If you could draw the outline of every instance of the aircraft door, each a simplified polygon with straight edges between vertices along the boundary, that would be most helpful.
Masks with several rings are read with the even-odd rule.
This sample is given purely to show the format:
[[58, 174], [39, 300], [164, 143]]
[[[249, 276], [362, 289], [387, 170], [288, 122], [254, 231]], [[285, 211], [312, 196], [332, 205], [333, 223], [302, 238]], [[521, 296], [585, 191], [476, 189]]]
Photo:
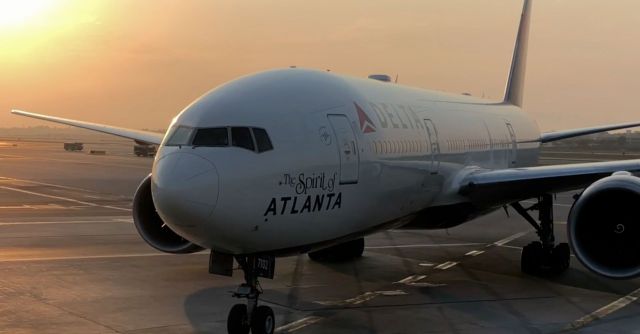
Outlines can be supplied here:
[[508, 131], [511, 142], [511, 147], [510, 154], [508, 154], [508, 163], [509, 167], [515, 167], [517, 162], [517, 141], [515, 132], [511, 124], [507, 122], [506, 121], [506, 126]]
[[439, 158], [440, 150], [437, 130], [432, 120], [428, 119], [424, 119], [425, 128], [427, 135], [427, 143], [430, 150], [430, 157], [431, 161], [430, 174], [437, 174], [439, 169], [439, 165], [440, 163]]
[[340, 184], [353, 184], [358, 182], [359, 166], [359, 154], [355, 135], [348, 118], [344, 115], [328, 115], [328, 119], [332, 127], [335, 136], [340, 162]]

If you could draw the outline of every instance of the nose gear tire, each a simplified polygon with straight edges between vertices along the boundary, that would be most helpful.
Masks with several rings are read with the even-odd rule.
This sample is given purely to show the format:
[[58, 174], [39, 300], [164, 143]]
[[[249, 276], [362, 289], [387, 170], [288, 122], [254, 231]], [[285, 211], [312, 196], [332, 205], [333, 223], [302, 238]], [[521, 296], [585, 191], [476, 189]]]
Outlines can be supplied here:
[[258, 306], [254, 313], [252, 317], [251, 326], [251, 334], [273, 334], [275, 325], [275, 319], [273, 311], [270, 307], [262, 305], [264, 306]]
[[250, 328], [248, 318], [247, 305], [243, 304], [235, 304], [231, 309], [228, 316], [227, 322], [227, 326], [228, 334], [249, 334]]

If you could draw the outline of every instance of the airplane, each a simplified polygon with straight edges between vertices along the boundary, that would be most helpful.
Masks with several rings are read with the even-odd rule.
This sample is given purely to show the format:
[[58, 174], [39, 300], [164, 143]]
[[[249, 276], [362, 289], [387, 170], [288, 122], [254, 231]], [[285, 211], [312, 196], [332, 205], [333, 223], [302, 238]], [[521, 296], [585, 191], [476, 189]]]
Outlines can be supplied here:
[[[259, 303], [259, 278], [273, 278], [276, 258], [305, 253], [314, 261], [343, 261], [363, 256], [366, 235], [389, 229], [446, 229], [510, 205], [532, 225], [540, 238], [522, 249], [520, 270], [532, 275], [560, 274], [569, 267], [570, 247], [583, 265], [598, 275], [616, 279], [640, 277], [640, 216], [634, 205], [640, 201], [640, 160], [617, 161], [537, 167], [540, 146], [544, 143], [606, 131], [640, 126], [637, 122], [541, 133], [534, 119], [522, 110], [528, 35], [532, 0], [525, 0], [504, 97], [500, 102], [409, 87], [394, 83], [385, 74], [360, 79], [324, 71], [295, 68], [277, 69], [242, 77], [209, 91], [176, 115], [165, 135], [14, 110], [14, 114], [65, 124], [159, 145], [151, 173], [138, 187], [133, 202], [134, 224], [142, 238], [153, 247], [166, 253], [183, 254], [210, 249], [209, 271], [213, 274], [232, 276], [235, 260], [243, 271], [244, 281], [232, 295], [247, 301], [232, 307], [227, 320], [228, 333], [273, 334], [276, 321], [272, 309]], [[569, 244], [554, 242], [553, 193], [579, 189], [567, 223]], [[522, 201], [533, 199], [536, 204], [525, 206]]]

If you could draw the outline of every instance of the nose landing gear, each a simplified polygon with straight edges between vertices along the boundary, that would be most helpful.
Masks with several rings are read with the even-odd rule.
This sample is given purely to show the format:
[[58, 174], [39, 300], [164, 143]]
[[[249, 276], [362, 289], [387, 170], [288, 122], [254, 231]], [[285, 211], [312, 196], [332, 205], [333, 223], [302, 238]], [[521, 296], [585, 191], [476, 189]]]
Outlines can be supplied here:
[[232, 307], [228, 316], [227, 323], [227, 329], [229, 334], [247, 334], [251, 331], [252, 334], [273, 334], [275, 327], [275, 317], [273, 311], [269, 306], [258, 306], [259, 295], [263, 293], [258, 281], [258, 277], [273, 277], [273, 273], [274, 259], [254, 256], [237, 256], [236, 260], [240, 265], [244, 273], [245, 282], [238, 287], [237, 291], [233, 293], [233, 297], [238, 298], [247, 298], [247, 304], [237, 304]]
[[[510, 205], [535, 228], [540, 239], [525, 246], [522, 251], [521, 260], [521, 269], [524, 273], [533, 275], [546, 274], [560, 274], [569, 268], [570, 262], [570, 251], [568, 243], [555, 244], [555, 239], [553, 227], [553, 198], [551, 194], [546, 194], [539, 197], [537, 203], [528, 208], [524, 208], [519, 202], [515, 202]], [[535, 210], [539, 212], [539, 223], [527, 212]]]

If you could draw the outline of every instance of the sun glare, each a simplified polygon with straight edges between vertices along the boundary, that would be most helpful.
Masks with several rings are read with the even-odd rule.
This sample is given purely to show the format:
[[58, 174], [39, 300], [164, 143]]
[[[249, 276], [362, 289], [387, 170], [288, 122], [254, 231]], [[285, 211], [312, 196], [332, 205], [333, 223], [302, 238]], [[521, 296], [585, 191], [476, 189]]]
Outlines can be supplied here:
[[0, 0], [0, 27], [8, 27], [17, 26], [29, 23], [29, 21], [35, 19], [39, 15], [43, 13], [51, 7], [55, 2], [55, 0]]

